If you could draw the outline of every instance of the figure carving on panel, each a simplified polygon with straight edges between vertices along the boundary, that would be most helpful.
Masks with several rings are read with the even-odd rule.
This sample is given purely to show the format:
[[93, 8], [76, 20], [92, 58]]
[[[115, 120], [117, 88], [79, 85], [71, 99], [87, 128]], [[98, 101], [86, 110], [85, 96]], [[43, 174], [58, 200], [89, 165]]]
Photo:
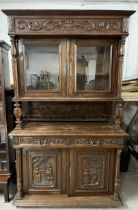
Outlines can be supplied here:
[[86, 168], [83, 173], [83, 184], [86, 185], [97, 185], [98, 184], [98, 180], [97, 171], [93, 170], [95, 169], [89, 168], [90, 169]]

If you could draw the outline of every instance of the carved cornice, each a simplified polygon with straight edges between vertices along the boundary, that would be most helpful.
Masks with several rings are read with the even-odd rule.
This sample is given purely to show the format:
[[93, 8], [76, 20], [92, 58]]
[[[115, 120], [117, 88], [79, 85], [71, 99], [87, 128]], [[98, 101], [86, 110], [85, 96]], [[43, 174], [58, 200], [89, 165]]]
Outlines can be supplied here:
[[120, 34], [124, 33], [124, 34], [128, 33], [128, 21], [127, 17], [121, 18], [90, 18], [92, 17], [84, 18], [81, 17], [77, 18], [70, 18], [72, 17], [60, 18], [59, 17], [51, 18], [47, 17], [47, 18], [28, 17], [24, 18], [15, 17], [10, 17], [9, 20], [9, 34], [41, 34], [54, 34], [52, 33], [59, 34], [63, 34], [65, 35], [69, 33], [76, 34], [99, 34], [99, 31], [101, 35], [104, 34]]
[[42, 146], [59, 145], [63, 146], [74, 145], [81, 145], [83, 144], [88, 146], [95, 147], [104, 145], [108, 144], [107, 145], [113, 144], [111, 145], [119, 145], [123, 144], [123, 139], [121, 138], [115, 138], [93, 137], [50, 137], [43, 137], [39, 136], [41, 137], [14, 137], [13, 142], [14, 145], [31, 145]]

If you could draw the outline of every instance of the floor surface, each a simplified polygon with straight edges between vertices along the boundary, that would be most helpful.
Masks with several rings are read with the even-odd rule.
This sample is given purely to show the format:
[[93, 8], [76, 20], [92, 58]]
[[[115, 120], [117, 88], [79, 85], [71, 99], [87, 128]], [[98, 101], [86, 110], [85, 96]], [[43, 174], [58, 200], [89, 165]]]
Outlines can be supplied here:
[[[120, 192], [121, 198], [124, 204], [125, 205], [120, 208], [117, 208], [117, 210], [138, 210], [138, 171], [134, 171], [132, 172], [122, 173], [121, 176], [120, 188]], [[17, 209], [25, 210], [29, 208], [16, 208], [16, 207], [12, 205], [13, 190], [11, 188], [10, 190], [10, 195], [11, 201], [8, 203], [4, 203], [3, 195], [4, 194], [0, 193], [0, 209], [3, 210], [13, 210]], [[43, 209], [48, 210], [61, 210], [61, 208], [37, 208], [37, 210]], [[115, 210], [115, 208], [105, 208], [109, 210], [111, 209], [113, 209]], [[67, 208], [67, 210], [73, 209], [74, 208]], [[96, 210], [99, 210], [94, 208], [93, 208], [90, 209]], [[31, 210], [35, 209], [36, 208], [31, 208]], [[91, 208], [87, 208], [87, 210], [88, 210]], [[102, 208], [102, 210], [106, 209], [104, 208]], [[83, 210], [86, 210], [84, 207]], [[76, 207], [75, 209], [76, 210]], [[78, 210], [78, 207], [77, 209]]]

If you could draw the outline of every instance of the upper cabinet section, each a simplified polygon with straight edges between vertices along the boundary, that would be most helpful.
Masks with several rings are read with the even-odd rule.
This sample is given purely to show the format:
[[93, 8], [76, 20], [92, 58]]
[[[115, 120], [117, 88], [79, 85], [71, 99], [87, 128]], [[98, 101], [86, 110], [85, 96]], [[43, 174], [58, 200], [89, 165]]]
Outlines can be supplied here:
[[92, 10], [93, 11], [85, 10], [87, 11], [81, 10], [74, 11], [68, 10], [61, 11], [59, 10], [46, 10], [48, 11], [42, 10], [4, 10], [3, 12], [8, 15], [9, 29], [8, 28], [9, 35], [101, 35], [99, 36], [106, 35], [128, 35], [128, 19], [130, 15], [134, 13], [133, 11], [112, 11], [98, 10], [100, 11]]
[[125, 38], [128, 34], [128, 20], [133, 11], [108, 11], [70, 10], [66, 10], [62, 11], [58, 10], [5, 10], [4, 13], [8, 15], [9, 30], [9, 34], [11, 37], [11, 46], [15, 92], [14, 100], [47, 100], [60, 101], [93, 100], [112, 100], [120, 97], [124, 52]]

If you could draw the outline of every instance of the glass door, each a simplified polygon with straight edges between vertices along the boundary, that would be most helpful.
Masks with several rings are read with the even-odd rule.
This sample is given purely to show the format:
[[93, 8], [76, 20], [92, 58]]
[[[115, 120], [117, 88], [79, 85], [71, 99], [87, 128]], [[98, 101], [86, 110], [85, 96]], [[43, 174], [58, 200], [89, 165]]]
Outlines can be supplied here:
[[[73, 40], [71, 41], [70, 52], [70, 71], [69, 75], [70, 79], [70, 95], [79, 96], [92, 97], [90, 96], [97, 97], [105, 97], [113, 95], [117, 94], [116, 93], [116, 89], [112, 88], [115, 87], [114, 83], [117, 82], [116, 78], [116, 63], [113, 67], [113, 60], [116, 52], [115, 50], [116, 42], [112, 40], [104, 40], [106, 39], [101, 40], [95, 39], [97, 40], [88, 39], [82, 40], [84, 39], [76, 39], [78, 40]], [[114, 77], [114, 82], [113, 80]]]
[[22, 96], [37, 97], [45, 97], [60, 96], [64, 96], [66, 92], [65, 79], [66, 81], [66, 44], [64, 40], [46, 39], [38, 39], [40, 40], [34, 39], [29, 40], [23, 39], [25, 40], [20, 40], [19, 44], [20, 62], [20, 67], [21, 71], [20, 80], [21, 86]]

